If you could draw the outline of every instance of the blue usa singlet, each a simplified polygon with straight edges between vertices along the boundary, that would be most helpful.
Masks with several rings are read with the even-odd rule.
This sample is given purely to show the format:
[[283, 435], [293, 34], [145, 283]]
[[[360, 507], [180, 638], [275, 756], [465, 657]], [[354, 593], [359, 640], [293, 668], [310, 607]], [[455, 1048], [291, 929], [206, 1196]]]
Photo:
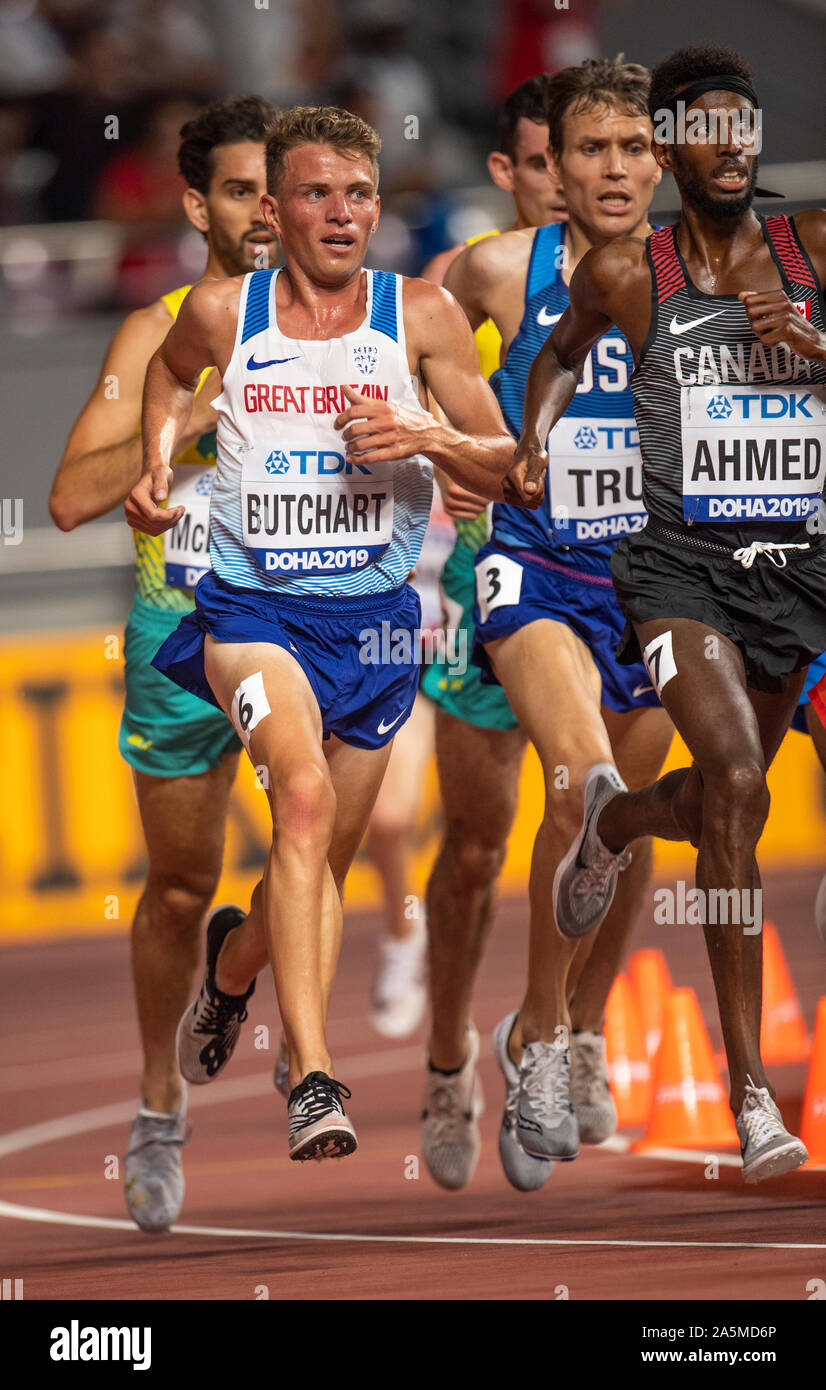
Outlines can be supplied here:
[[[622, 333], [613, 327], [592, 347], [571, 405], [548, 437], [549, 464], [543, 505], [533, 512], [505, 504], [494, 505], [492, 539], [506, 545], [535, 550], [553, 558], [556, 563], [587, 574], [610, 576], [610, 555], [618, 539], [642, 528], [647, 518], [642, 504], [641, 457], [629, 383], [633, 365], [630, 349]], [[520, 436], [525, 392], [530, 365], [569, 303], [569, 293], [562, 276], [565, 245], [563, 224], [550, 224], [536, 229], [525, 287], [525, 308], [520, 327], [508, 350], [506, 361], [490, 379], [510, 432]]]

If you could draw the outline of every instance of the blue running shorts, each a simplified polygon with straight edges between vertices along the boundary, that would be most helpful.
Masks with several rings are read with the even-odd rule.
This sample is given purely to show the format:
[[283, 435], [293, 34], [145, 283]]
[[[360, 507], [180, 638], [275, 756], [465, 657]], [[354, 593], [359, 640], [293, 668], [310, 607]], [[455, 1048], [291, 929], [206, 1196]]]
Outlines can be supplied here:
[[476, 567], [476, 603], [474, 609], [476, 637], [471, 659], [483, 669], [482, 681], [496, 681], [483, 644], [508, 636], [536, 620], [547, 619], [565, 624], [588, 646], [602, 679], [602, 703], [618, 713], [661, 705], [642, 662], [621, 667], [614, 654], [625, 627], [625, 618], [621, 611], [610, 579], [568, 570], [535, 552], [514, 549], [492, 540], [478, 552]]
[[308, 678], [321, 712], [324, 739], [333, 734], [352, 746], [373, 750], [388, 743], [410, 715], [419, 683], [420, 667], [420, 602], [414, 589], [406, 584], [385, 593], [365, 596], [286, 596], [230, 585], [208, 570], [195, 588], [195, 612], [187, 614], [155, 655], [152, 665], [180, 686], [213, 705], [217, 704], [204, 673], [204, 637], [207, 632], [220, 642], [235, 643], [265, 642], [282, 648], [292, 655]]

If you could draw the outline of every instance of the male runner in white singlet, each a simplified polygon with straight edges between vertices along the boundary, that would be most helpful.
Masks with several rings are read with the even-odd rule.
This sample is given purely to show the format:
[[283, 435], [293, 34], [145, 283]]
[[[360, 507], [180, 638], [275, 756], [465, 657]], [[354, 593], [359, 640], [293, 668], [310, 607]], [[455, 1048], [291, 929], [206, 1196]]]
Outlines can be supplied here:
[[[286, 268], [196, 287], [149, 368], [144, 403], [145, 473], [126, 505], [129, 523], [154, 535], [177, 523], [182, 508], [163, 509], [177, 436], [185, 430], [195, 385], [204, 366], [215, 363], [224, 381], [218, 409], [218, 466], [211, 507], [211, 571], [197, 585], [195, 614], [185, 618], [154, 659], [159, 670], [228, 712], [268, 790], [274, 821], [272, 850], [261, 886], [267, 935], [289, 1058], [291, 1158], [343, 1156], [356, 1148], [355, 1131], [340, 1102], [350, 1093], [334, 1077], [325, 1034], [326, 1010], [340, 941], [341, 907], [337, 890], [363, 833], [387, 761], [392, 736], [410, 714], [419, 669], [412, 657], [420, 605], [406, 581], [418, 554], [430, 510], [433, 463], [472, 491], [499, 500], [514, 445], [478, 365], [472, 335], [460, 308], [438, 287], [361, 267], [379, 215], [376, 133], [360, 119], [336, 108], [302, 107], [280, 114], [267, 143], [268, 192], [261, 204], [264, 220], [281, 238]], [[228, 930], [220, 952], [221, 975], [232, 992], [220, 999], [230, 1053], [264, 948], [254, 920]], [[179, 1029], [179, 1058], [184, 1074], [201, 1081], [198, 1032], [202, 1001], [195, 1001]], [[427, 387], [452, 423], [440, 425], [420, 404]]]
[[[125, 704], [119, 737], [120, 751], [131, 767], [146, 845], [147, 876], [131, 929], [131, 961], [143, 1053], [140, 1098], [123, 1167], [126, 1204], [132, 1218], [145, 1232], [163, 1233], [178, 1217], [185, 1194], [181, 1149], [190, 1136], [186, 1097], [176, 1059], [175, 1034], [181, 1011], [190, 996], [199, 958], [203, 923], [221, 873], [226, 818], [241, 745], [225, 715], [175, 686], [150, 666], [155, 650], [194, 605], [191, 589], [207, 565], [208, 500], [215, 468], [215, 413], [210, 403], [215, 375], [205, 371], [186, 431], [177, 446], [175, 500], [187, 499], [185, 523], [162, 538], [136, 534], [136, 593], [125, 632]], [[74, 425], [52, 487], [49, 506], [55, 523], [67, 532], [122, 504], [142, 473], [140, 427], [142, 389], [148, 362], [164, 339], [191, 286], [182, 285], [124, 319], [107, 349], [96, 386]], [[264, 138], [276, 109], [261, 97], [245, 95], [212, 102], [183, 126], [177, 161], [186, 186], [182, 201], [189, 221], [205, 238], [204, 279], [240, 274], [278, 253], [272, 234], [260, 223], [259, 200], [265, 186]], [[207, 947], [226, 922], [236, 923], [246, 914], [227, 904], [212, 911], [206, 927]], [[200, 1041], [215, 1059], [214, 1036], [206, 1029]], [[113, 379], [119, 384], [115, 398], [109, 388]]]

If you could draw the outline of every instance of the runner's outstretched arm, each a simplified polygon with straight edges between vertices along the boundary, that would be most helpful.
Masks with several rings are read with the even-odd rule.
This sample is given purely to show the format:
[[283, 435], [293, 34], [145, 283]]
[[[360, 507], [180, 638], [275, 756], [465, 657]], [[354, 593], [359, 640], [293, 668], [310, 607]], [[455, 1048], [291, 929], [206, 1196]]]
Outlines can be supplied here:
[[222, 373], [231, 355], [239, 288], [232, 280], [205, 282], [190, 292], [165, 340], [149, 362], [143, 394], [142, 435], [144, 473], [125, 502], [126, 518], [130, 526], [151, 535], [160, 535], [177, 523], [185, 510], [182, 506], [164, 510], [158, 504], [167, 499], [173, 461], [179, 452], [192, 411], [193, 401], [202, 370], [215, 363]]
[[544, 477], [548, 462], [545, 445], [551, 429], [566, 411], [574, 396], [584, 363], [592, 346], [615, 321], [606, 311], [604, 251], [594, 249], [584, 257], [571, 279], [570, 304], [533, 361], [528, 377], [523, 414], [523, 425], [514, 465], [505, 483], [507, 500], [523, 505], [536, 505], [544, 494]]
[[[139, 434], [142, 394], [147, 364], [168, 333], [172, 322], [168, 309], [159, 302], [131, 313], [117, 330], [107, 350], [94, 390], [73, 426], [51, 488], [48, 507], [54, 524], [68, 532], [122, 504], [142, 474], [142, 448]], [[215, 426], [215, 412], [208, 406], [209, 382], [199, 395], [186, 437], [181, 442], [184, 447]]]
[[463, 311], [445, 291], [422, 281], [408, 281], [405, 287], [405, 321], [410, 355], [418, 358], [420, 376], [444, 413], [446, 421], [384, 402], [367, 398], [348, 388], [344, 390], [352, 406], [336, 418], [351, 461], [381, 462], [423, 454], [464, 488], [489, 499], [503, 501], [501, 481], [513, 462], [514, 441], [505, 426], [496, 398], [480, 372], [474, 340]]

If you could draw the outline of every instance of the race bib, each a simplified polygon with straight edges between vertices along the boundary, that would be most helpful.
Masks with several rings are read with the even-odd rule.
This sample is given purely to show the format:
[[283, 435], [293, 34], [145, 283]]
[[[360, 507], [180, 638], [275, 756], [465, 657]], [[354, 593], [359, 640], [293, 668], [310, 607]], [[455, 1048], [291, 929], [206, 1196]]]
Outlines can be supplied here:
[[686, 521], [724, 522], [804, 520], [818, 511], [826, 473], [826, 387], [817, 384], [797, 387], [768, 383], [721, 387], [717, 385], [683, 387], [681, 391], [681, 421], [683, 469], [683, 514]]
[[475, 566], [476, 585], [476, 594], [482, 623], [486, 622], [491, 612], [500, 606], [513, 605], [519, 603], [523, 573], [523, 566], [509, 557], [499, 554], [491, 554]]
[[265, 571], [358, 570], [377, 560], [387, 549], [393, 536], [395, 462], [389, 461], [370, 466], [347, 462], [343, 454], [332, 450], [314, 450], [285, 447], [244, 457], [241, 485], [243, 543]]
[[616, 539], [642, 529], [647, 519], [642, 504], [642, 464], [635, 418], [580, 420], [563, 417], [552, 430], [548, 439], [551, 528], [555, 537], [566, 544], [589, 544]]
[[201, 467], [180, 464], [174, 471], [168, 506], [173, 507], [183, 504], [187, 510], [173, 529], [164, 534], [165, 577], [167, 585], [174, 587], [194, 588], [204, 573], [210, 568], [209, 551], [209, 520], [210, 500], [215, 469], [212, 465]]

